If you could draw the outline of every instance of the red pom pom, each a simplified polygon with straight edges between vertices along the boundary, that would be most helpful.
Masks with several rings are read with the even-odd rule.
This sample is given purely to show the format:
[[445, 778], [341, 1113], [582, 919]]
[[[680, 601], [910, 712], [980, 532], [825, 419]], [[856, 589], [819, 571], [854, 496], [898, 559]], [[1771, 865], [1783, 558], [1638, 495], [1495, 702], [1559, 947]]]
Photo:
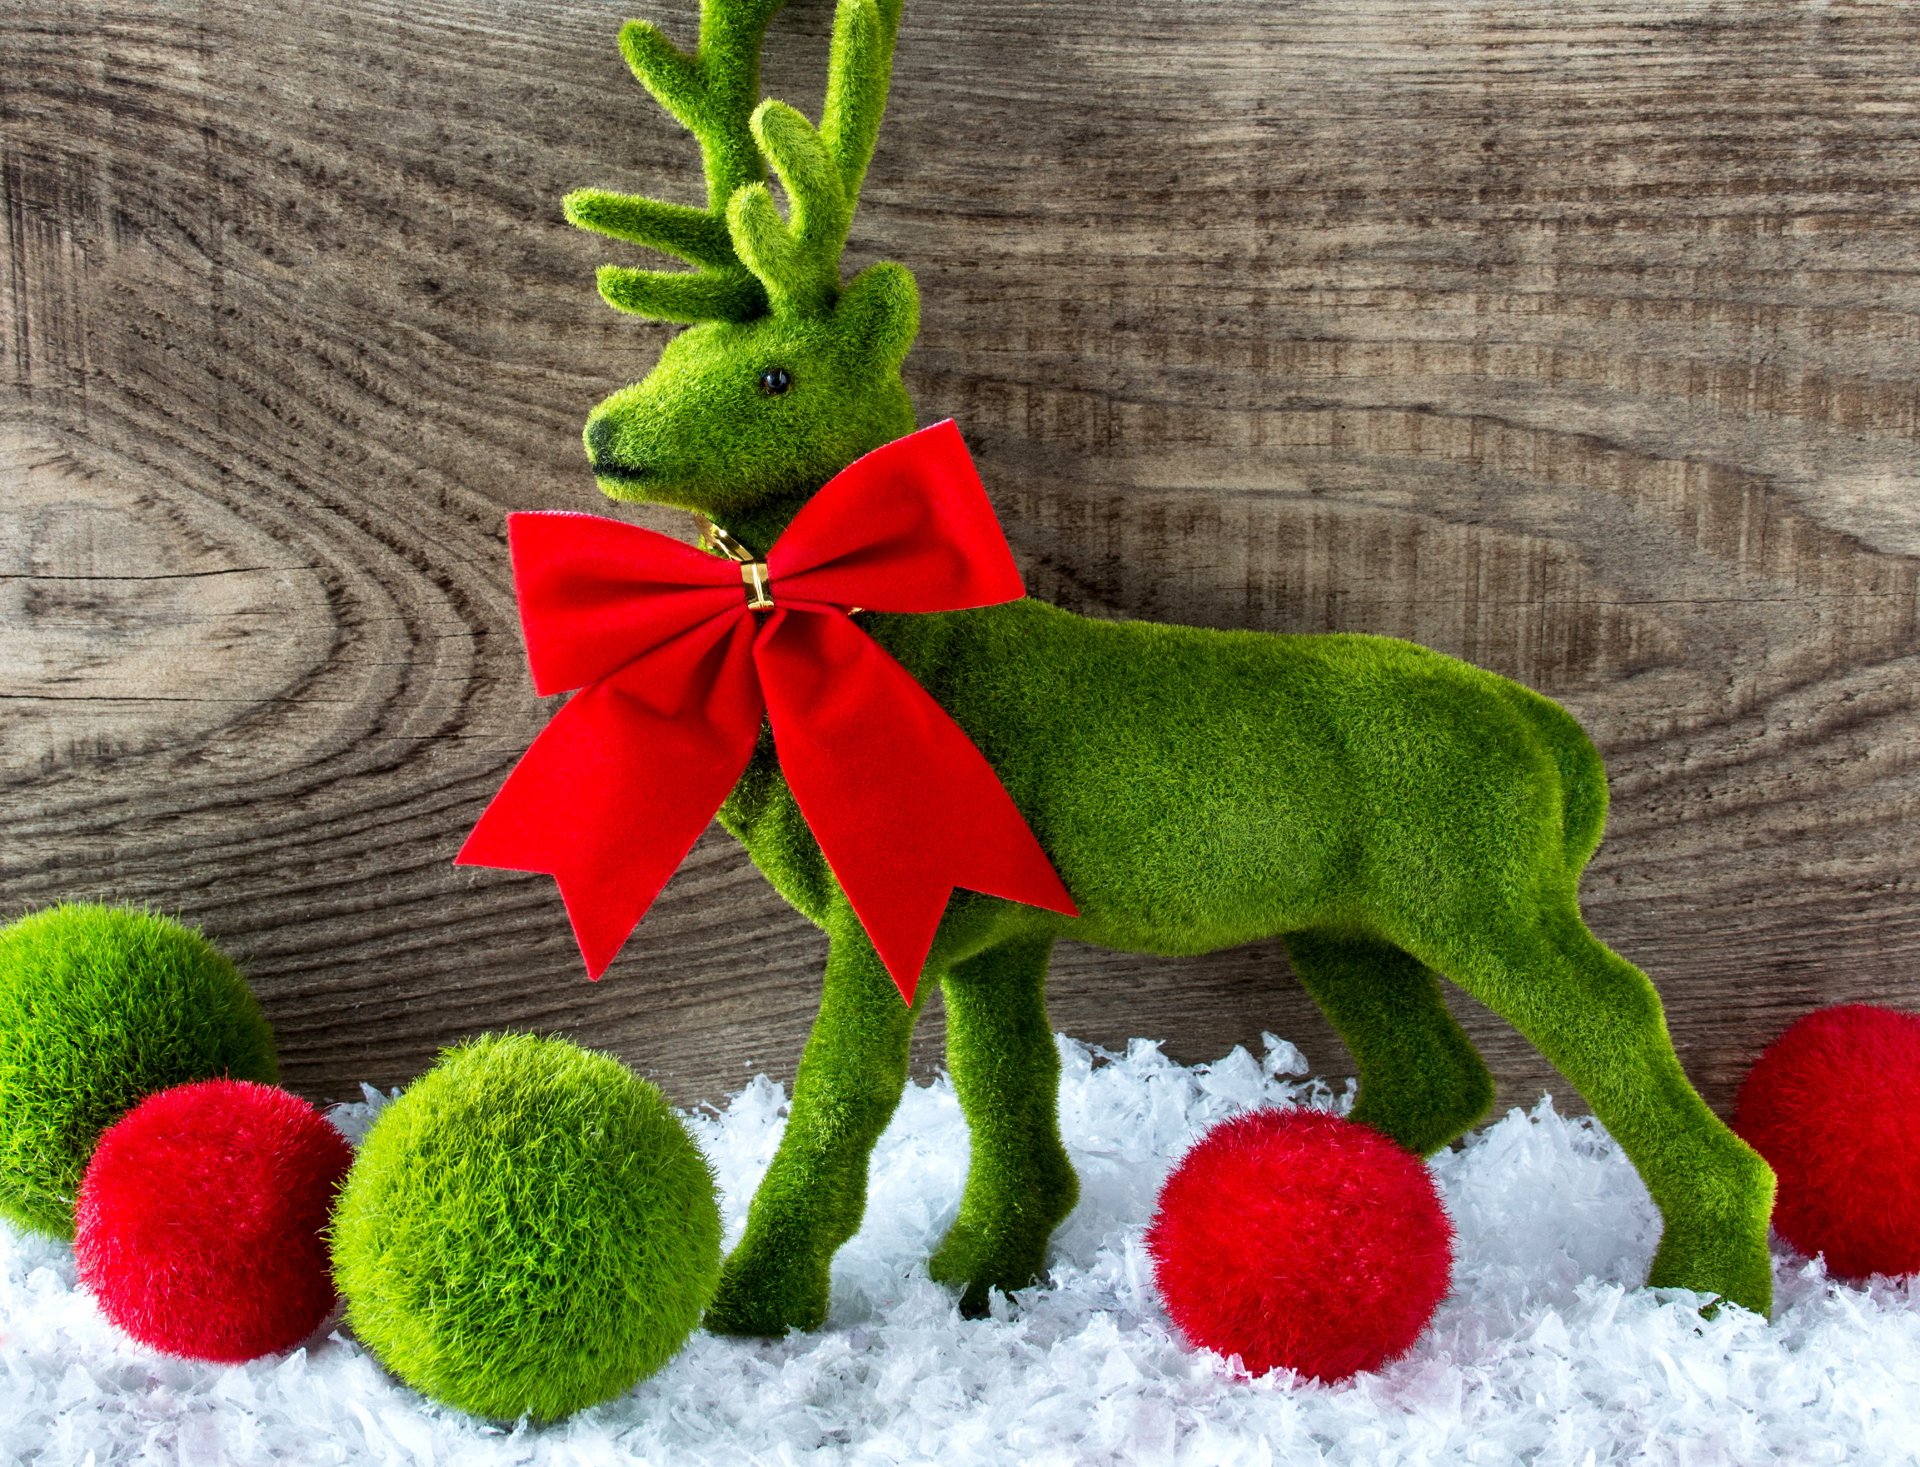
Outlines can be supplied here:
[[1920, 1016], [1868, 1005], [1842, 1005], [1819, 1010], [1796, 1021], [1766, 1050], [1745, 1080], [1737, 1101], [1734, 1129], [1771, 1164], [1779, 1181], [1773, 1223], [1780, 1236], [1805, 1255], [1824, 1254], [1830, 1274], [1849, 1279], [1920, 1272]]
[[1195, 1345], [1239, 1357], [1255, 1375], [1282, 1366], [1328, 1382], [1376, 1368], [1406, 1351], [1418, 1339], [1450, 1285], [1453, 1232], [1428, 1169], [1421, 1160], [1372, 1128], [1315, 1110], [1256, 1111], [1219, 1124], [1184, 1156], [1164, 1185], [1146, 1241], [1163, 1301], [1182, 1334]]
[[80, 1274], [110, 1319], [137, 1340], [172, 1355], [222, 1362], [242, 1361], [297, 1345], [320, 1325], [336, 1301], [324, 1232], [337, 1188], [352, 1162], [352, 1147], [309, 1103], [279, 1088], [250, 1081], [216, 1080], [178, 1086], [149, 1097], [101, 1135], [77, 1197], [75, 1250]]

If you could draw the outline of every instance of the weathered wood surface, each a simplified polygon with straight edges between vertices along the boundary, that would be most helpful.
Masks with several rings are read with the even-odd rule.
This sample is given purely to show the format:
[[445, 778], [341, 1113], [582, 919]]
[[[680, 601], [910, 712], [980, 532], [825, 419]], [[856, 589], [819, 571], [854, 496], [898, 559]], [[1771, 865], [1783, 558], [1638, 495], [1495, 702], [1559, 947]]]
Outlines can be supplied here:
[[[1592, 925], [1662, 984], [1683, 1056], [1717, 1102], [1790, 1015], [1844, 997], [1920, 1002], [1920, 724], [1916, 573], [1920, 565], [1920, 9], [1898, 4], [1429, 5], [1423, 0], [914, 0], [850, 265], [885, 253], [918, 270], [926, 324], [908, 375], [924, 417], [962, 421], [1036, 591], [1077, 609], [1235, 627], [1393, 632], [1475, 660], [1563, 698], [1588, 724], [1614, 772], [1613, 830], [1585, 885]], [[666, 330], [616, 316], [592, 296], [591, 266], [629, 252], [564, 227], [557, 197], [585, 182], [697, 197], [695, 150], [627, 76], [612, 43], [623, 7], [586, 0], [320, 0], [300, 6], [26, 0], [0, 15], [0, 310], [6, 351], [0, 419], [0, 916], [68, 895], [147, 901], [199, 921], [245, 959], [280, 1034], [291, 1080], [318, 1097], [407, 1080], [447, 1041], [491, 1026], [540, 1026], [618, 1050], [690, 1101], [795, 1062], [823, 948], [717, 831], [703, 842], [604, 983], [583, 980], [550, 882], [447, 864], [488, 795], [551, 710], [529, 694], [512, 614], [501, 514], [512, 507], [600, 508], [575, 435], [594, 401], [644, 371]], [[1053, 999], [1059, 1027], [1106, 1043], [1146, 1034], [1193, 1058], [1276, 1029], [1337, 1076], [1347, 1061], [1267, 946], [1182, 963], [1064, 952]], [[800, 0], [774, 25], [769, 90], [817, 103], [827, 0]], [[1497, 1020], [1471, 1018], [1516, 1102], [1555, 1080]], [[689, 0], [662, 1], [665, 20], [691, 35]]]

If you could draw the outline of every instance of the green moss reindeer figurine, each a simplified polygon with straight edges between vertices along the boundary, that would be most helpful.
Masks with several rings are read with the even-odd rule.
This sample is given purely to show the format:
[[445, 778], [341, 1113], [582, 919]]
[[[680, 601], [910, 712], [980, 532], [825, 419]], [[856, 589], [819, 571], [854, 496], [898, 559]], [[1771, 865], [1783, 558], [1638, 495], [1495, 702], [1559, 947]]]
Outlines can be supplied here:
[[[1442, 1148], [1485, 1116], [1495, 1092], [1487, 1069], [1441, 1001], [1444, 977], [1511, 1022], [1575, 1087], [1638, 1167], [1666, 1223], [1649, 1279], [1768, 1311], [1771, 1172], [1702, 1102], [1677, 1062], [1653, 985], [1584, 926], [1576, 885], [1602, 834], [1607, 796], [1603, 764], [1575, 720], [1529, 689], [1414, 644], [1361, 634], [1277, 635], [1086, 619], [1030, 598], [981, 610], [861, 619], [985, 752], [1081, 908], [1075, 919], [961, 890], [946, 909], [918, 993], [938, 978], [947, 1010], [949, 1065], [971, 1133], [970, 1168], [958, 1216], [930, 1264], [970, 1311], [1043, 1275], [1049, 1236], [1076, 1203], [1077, 1183], [1057, 1127], [1058, 1061], [1043, 997], [1050, 950], [1061, 937], [1134, 953], [1193, 954], [1279, 935], [1302, 982], [1349, 1044], [1360, 1078], [1354, 1114], [1420, 1154]], [[638, 79], [700, 142], [709, 194], [705, 210], [593, 189], [565, 199], [572, 223], [679, 258], [693, 270], [600, 269], [600, 293], [622, 311], [687, 325], [646, 378], [595, 407], [583, 432], [593, 471], [606, 495], [691, 509], [761, 555], [812, 494], [853, 459], [916, 428], [899, 369], [917, 330], [917, 289], [901, 264], [877, 263], [843, 284], [838, 264], [884, 109], [902, 0], [838, 0], [821, 125], [758, 93], [758, 50], [779, 0], [702, 0], [697, 50], [688, 56], [646, 22], [629, 22], [619, 43]], [[827, 1317], [830, 1260], [862, 1220], [870, 1152], [902, 1093], [918, 1003], [903, 1004], [789, 793], [767, 733], [720, 815], [778, 891], [831, 937], [820, 1009], [801, 1061], [786, 1130], [706, 1319], [714, 1330], [758, 1336], [819, 1327]], [[789, 202], [783, 219], [766, 186], [770, 166]]]

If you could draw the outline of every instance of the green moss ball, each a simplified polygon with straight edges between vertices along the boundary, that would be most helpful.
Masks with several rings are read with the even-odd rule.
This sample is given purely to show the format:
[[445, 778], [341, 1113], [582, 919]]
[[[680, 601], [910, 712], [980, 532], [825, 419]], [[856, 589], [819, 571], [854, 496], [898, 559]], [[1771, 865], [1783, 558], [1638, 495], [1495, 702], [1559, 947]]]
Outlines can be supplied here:
[[615, 1059], [551, 1037], [488, 1036], [445, 1052], [436, 1066], [379, 1116], [366, 1138], [334, 1212], [332, 1243], [335, 1275], [353, 1332], [393, 1373], [424, 1394], [476, 1416], [549, 1421], [620, 1394], [670, 1360], [694, 1329], [718, 1282], [721, 1232], [715, 1184], [706, 1160], [658, 1090]]
[[88, 904], [66, 904], [32, 914], [0, 929], [0, 1214], [22, 1226], [61, 1238], [72, 1239], [77, 1188], [100, 1133], [148, 1095], [186, 1082], [225, 1077], [275, 1083], [279, 1071], [271, 1031], [236, 967], [201, 934], [170, 919], [139, 911]]

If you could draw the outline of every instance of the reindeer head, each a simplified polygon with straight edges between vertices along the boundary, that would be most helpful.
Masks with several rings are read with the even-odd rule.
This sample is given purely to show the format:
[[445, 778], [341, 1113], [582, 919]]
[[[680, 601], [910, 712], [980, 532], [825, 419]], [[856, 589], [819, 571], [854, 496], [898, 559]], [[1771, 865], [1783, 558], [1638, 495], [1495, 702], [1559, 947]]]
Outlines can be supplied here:
[[[883, 113], [902, 0], [838, 0], [821, 126], [779, 101], [758, 99], [758, 56], [766, 25], [784, 0], [702, 0], [699, 45], [690, 57], [645, 22], [630, 21], [619, 36], [623, 55], [646, 88], [700, 142], [708, 189], [706, 209], [587, 188], [565, 198], [565, 213], [575, 225], [662, 251], [696, 267], [687, 271], [649, 271], [609, 265], [597, 272], [600, 294], [619, 310], [688, 325], [645, 379], [608, 397], [590, 413], [583, 435], [599, 486], [610, 497], [676, 505], [716, 520], [762, 551], [811, 493], [853, 459], [916, 426], [899, 370], [917, 329], [917, 291], [904, 266], [880, 262], [842, 286], [839, 262]], [[777, 211], [766, 180], [769, 164], [788, 197], [786, 219]]]

